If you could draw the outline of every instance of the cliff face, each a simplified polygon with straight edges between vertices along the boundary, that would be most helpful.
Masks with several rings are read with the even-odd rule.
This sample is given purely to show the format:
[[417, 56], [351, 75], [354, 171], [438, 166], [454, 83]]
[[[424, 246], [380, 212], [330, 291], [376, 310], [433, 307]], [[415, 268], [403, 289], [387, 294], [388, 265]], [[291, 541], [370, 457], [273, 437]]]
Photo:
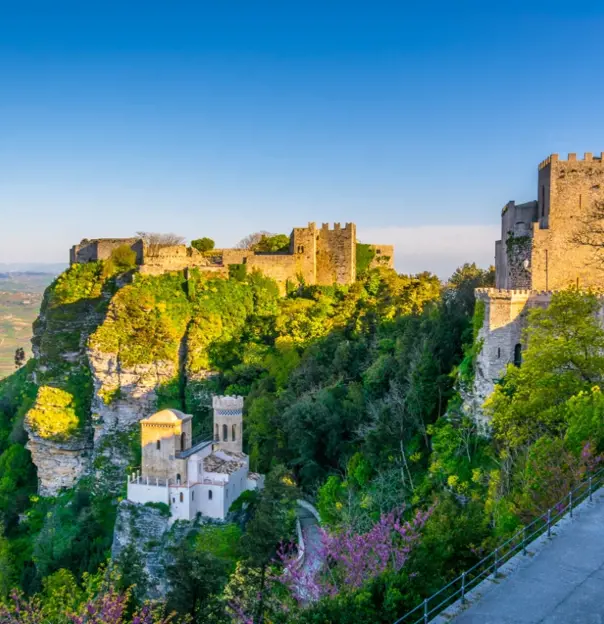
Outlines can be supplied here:
[[238, 335], [250, 315], [269, 308], [278, 298], [277, 286], [265, 278], [254, 278], [247, 282], [180, 273], [151, 276], [136, 274], [132, 277], [115, 274], [110, 264], [98, 262], [71, 266], [46, 292], [40, 317], [34, 326], [35, 381], [38, 386], [37, 400], [24, 419], [33, 461], [37, 467], [41, 495], [55, 495], [62, 488], [70, 488], [85, 474], [94, 474], [94, 482], [117, 496], [124, 490], [126, 472], [137, 465], [139, 421], [162, 407], [174, 407], [202, 415], [209, 402], [211, 379], [211, 350]]

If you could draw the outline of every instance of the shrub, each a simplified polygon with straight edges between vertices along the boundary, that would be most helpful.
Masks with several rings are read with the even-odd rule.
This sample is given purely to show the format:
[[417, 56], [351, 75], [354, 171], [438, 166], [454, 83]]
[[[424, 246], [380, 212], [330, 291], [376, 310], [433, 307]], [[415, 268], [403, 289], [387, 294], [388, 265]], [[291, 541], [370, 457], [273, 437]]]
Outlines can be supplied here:
[[191, 241], [191, 247], [197, 250], [202, 253], [214, 249], [216, 243], [211, 239], [207, 237], [202, 237], [204, 238], [196, 239]]
[[136, 252], [126, 243], [115, 248], [112, 252], [110, 257], [110, 261], [118, 272], [125, 272], [134, 269], [136, 266]]
[[43, 385], [39, 390], [34, 407], [27, 413], [26, 422], [37, 435], [47, 439], [64, 440], [70, 437], [78, 429], [79, 420], [76, 414], [74, 398], [72, 394], [61, 389]]

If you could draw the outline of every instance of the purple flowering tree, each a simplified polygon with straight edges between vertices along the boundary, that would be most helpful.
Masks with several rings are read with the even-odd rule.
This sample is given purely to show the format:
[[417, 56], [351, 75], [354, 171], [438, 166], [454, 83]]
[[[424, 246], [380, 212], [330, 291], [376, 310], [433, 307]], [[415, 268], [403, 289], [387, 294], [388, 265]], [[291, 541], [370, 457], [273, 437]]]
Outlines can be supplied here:
[[414, 517], [408, 521], [402, 520], [402, 510], [393, 511], [384, 515], [365, 533], [356, 534], [349, 530], [331, 533], [321, 529], [321, 546], [316, 556], [317, 560], [306, 558], [301, 562], [292, 546], [281, 546], [278, 555], [283, 564], [283, 570], [277, 580], [288, 588], [295, 600], [302, 606], [326, 596], [335, 596], [344, 590], [357, 589], [370, 580], [389, 570], [397, 572], [402, 569], [410, 553], [419, 540], [420, 532], [432, 512], [433, 507], [426, 511], [417, 511]]
[[[76, 613], [64, 613], [65, 620], [74, 624], [178, 624], [173, 615], [165, 617], [163, 607], [159, 605], [145, 605], [131, 616], [127, 618], [127, 610], [129, 599], [129, 592], [120, 592], [110, 586], [93, 598], [85, 602], [78, 608]], [[11, 602], [7, 605], [0, 605], [0, 623], [5, 624], [44, 624], [48, 622], [48, 616], [41, 601], [35, 597], [27, 601], [19, 592], [14, 592], [11, 596]], [[180, 620], [183, 624], [187, 620]]]

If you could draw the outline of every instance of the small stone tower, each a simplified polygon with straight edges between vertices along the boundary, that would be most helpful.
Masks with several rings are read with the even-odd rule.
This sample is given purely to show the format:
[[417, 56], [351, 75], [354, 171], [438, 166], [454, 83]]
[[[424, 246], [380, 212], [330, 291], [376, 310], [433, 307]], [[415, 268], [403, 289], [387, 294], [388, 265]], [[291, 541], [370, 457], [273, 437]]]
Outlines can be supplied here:
[[214, 424], [214, 435], [215, 447], [227, 451], [242, 452], [243, 397], [239, 396], [213, 396], [213, 402]]
[[149, 417], [140, 421], [141, 425], [142, 459], [142, 476], [151, 478], [170, 479], [176, 482], [186, 482], [186, 459], [179, 459], [179, 454], [191, 447], [192, 425], [192, 416], [175, 409], [164, 409]]

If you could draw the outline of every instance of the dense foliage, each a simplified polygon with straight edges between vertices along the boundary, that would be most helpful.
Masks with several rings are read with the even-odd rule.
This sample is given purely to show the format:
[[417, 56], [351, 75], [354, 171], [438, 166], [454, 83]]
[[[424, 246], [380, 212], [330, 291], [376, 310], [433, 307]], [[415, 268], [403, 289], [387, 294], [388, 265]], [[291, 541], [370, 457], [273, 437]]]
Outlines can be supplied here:
[[[491, 284], [493, 274], [466, 264], [445, 285], [429, 274], [406, 276], [384, 268], [369, 269], [370, 258], [362, 256], [362, 275], [353, 286], [299, 286], [280, 299], [275, 283], [259, 274], [233, 270], [230, 280], [214, 278], [195, 271], [156, 276], [131, 275], [127, 261], [75, 265], [48, 289], [36, 339], [39, 357], [0, 384], [0, 602], [5, 599], [5, 618], [20, 604], [47, 621], [66, 622], [88, 605], [118, 604], [123, 621], [130, 621], [143, 604], [147, 579], [136, 548], [126, 548], [109, 578], [103, 568], [108, 558], [118, 496], [88, 477], [53, 499], [35, 496], [36, 476], [25, 443], [24, 422], [39, 437], [61, 441], [80, 435], [90, 416], [91, 389], [85, 347], [116, 355], [123, 367], [168, 363], [175, 377], [158, 390], [158, 406], [173, 405], [194, 414], [201, 425], [208, 425], [211, 393], [245, 394], [245, 441], [253, 469], [268, 475], [264, 491], [246, 494], [234, 504], [240, 523], [202, 526], [175, 545], [169, 570], [168, 612], [200, 622], [388, 622], [474, 562], [494, 544], [560, 498], [560, 494], [598, 464], [604, 449], [604, 400], [600, 389], [604, 372], [604, 332], [595, 315], [601, 303], [595, 296], [571, 291], [556, 294], [548, 309], [531, 311], [522, 367], [510, 366], [484, 408], [493, 423], [493, 438], [481, 436], [462, 398], [471, 390], [485, 307], [474, 302], [473, 288]], [[315, 501], [323, 521], [322, 547], [329, 565], [301, 578], [295, 565], [295, 502], [299, 497]], [[120, 400], [120, 388], [96, 389], [107, 400]], [[9, 598], [12, 587], [19, 587], [26, 595]], [[163, 611], [141, 621], [164, 621]], [[134, 441], [127, 436], [120, 443], [130, 448]], [[77, 353], [69, 361], [60, 354]]]

